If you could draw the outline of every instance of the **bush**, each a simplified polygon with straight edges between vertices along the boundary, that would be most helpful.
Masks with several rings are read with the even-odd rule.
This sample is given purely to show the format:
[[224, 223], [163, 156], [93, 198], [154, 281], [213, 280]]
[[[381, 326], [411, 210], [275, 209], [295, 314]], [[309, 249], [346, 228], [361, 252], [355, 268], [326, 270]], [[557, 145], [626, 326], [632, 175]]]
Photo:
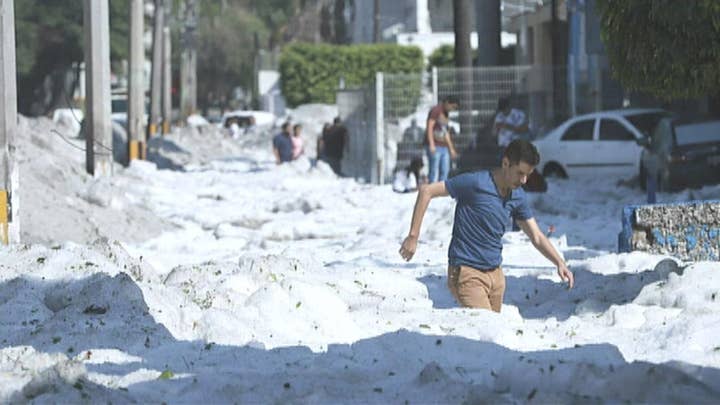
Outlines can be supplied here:
[[429, 57], [428, 70], [432, 70], [433, 67], [455, 67], [454, 50], [454, 45], [442, 45], [434, 50]]
[[[381, 44], [338, 46], [323, 44], [293, 44], [283, 50], [280, 61], [280, 68], [282, 92], [288, 104], [292, 107], [306, 103], [335, 103], [335, 95], [340, 78], [343, 77], [347, 88], [366, 86], [374, 82], [376, 72], [393, 73], [421, 73], [424, 63], [422, 52], [418, 47], [389, 44]], [[417, 95], [419, 96], [421, 88], [417, 87]]]

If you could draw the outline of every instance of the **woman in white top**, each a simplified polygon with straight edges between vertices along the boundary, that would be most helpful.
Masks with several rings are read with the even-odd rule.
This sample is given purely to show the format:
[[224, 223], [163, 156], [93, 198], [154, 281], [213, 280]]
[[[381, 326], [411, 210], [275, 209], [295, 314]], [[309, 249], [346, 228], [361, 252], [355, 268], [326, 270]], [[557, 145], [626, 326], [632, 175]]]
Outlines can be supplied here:
[[293, 133], [291, 139], [293, 147], [292, 154], [292, 159], [294, 160], [298, 158], [299, 156], [303, 154], [304, 148], [304, 141], [301, 134], [302, 126], [299, 124], [295, 124], [293, 127]]

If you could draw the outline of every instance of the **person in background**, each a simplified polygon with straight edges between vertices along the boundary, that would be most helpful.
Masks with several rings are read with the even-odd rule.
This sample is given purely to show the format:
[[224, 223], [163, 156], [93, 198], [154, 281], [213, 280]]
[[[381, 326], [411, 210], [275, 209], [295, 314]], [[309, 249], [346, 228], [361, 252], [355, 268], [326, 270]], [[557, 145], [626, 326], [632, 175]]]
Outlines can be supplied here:
[[423, 179], [421, 176], [421, 170], [424, 165], [421, 157], [415, 156], [411, 161], [409, 165], [405, 168], [396, 170], [392, 187], [394, 192], [403, 193], [412, 192], [417, 190], [419, 184], [423, 184]]
[[410, 127], [406, 128], [403, 134], [403, 142], [418, 142], [422, 140], [424, 131], [417, 124], [417, 119], [412, 117]]
[[290, 129], [291, 125], [290, 122], [284, 122], [281, 128], [281, 132], [274, 137], [272, 142], [273, 148], [273, 153], [275, 157], [276, 164], [280, 164], [286, 162], [292, 161], [293, 146], [291, 138]]
[[502, 241], [510, 216], [516, 220], [535, 248], [556, 266], [558, 275], [572, 289], [575, 279], [563, 259], [538, 226], [521, 187], [540, 160], [537, 150], [528, 140], [514, 140], [505, 150], [500, 167], [494, 169], [464, 173], [442, 182], [437, 182], [421, 187], [416, 200], [409, 233], [402, 243], [399, 253], [408, 262], [416, 252], [422, 221], [430, 201], [435, 197], [450, 196], [457, 201], [451, 240], [448, 250], [448, 288], [456, 300], [464, 307], [479, 308], [500, 312], [505, 290], [505, 277], [501, 267], [503, 245]]
[[527, 116], [522, 110], [511, 107], [510, 98], [504, 97], [498, 100], [498, 106], [493, 125], [493, 133], [497, 140], [498, 145], [500, 148], [500, 158], [502, 158], [503, 150], [514, 140], [519, 138], [528, 133], [529, 128]]
[[227, 119], [226, 126], [228, 133], [229, 136], [233, 139], [238, 139], [240, 135], [241, 131], [240, 124], [239, 126], [238, 119], [235, 117], [231, 117]]
[[429, 182], [443, 181], [447, 179], [450, 171], [450, 161], [455, 159], [457, 155], [451, 137], [448, 125], [450, 112], [457, 109], [459, 104], [456, 98], [452, 96], [446, 96], [441, 103], [433, 107], [429, 112], [426, 124], [426, 136], [424, 141], [427, 153], [429, 165]]
[[322, 143], [324, 156], [323, 160], [327, 162], [338, 176], [342, 176], [341, 167], [341, 163], [347, 142], [348, 135], [346, 127], [341, 122], [340, 117], [336, 117], [333, 122], [333, 125], [323, 134]]
[[299, 156], [303, 154], [304, 148], [304, 140], [301, 133], [302, 131], [302, 124], [295, 124], [293, 127], [293, 133], [291, 139], [293, 148], [292, 153], [292, 159], [294, 160], [298, 158]]
[[248, 125], [246, 127], [244, 131], [244, 134], [250, 134], [255, 132], [256, 128], [256, 120], [254, 116], [250, 116], [249, 119]]
[[237, 124], [237, 120], [233, 120], [229, 127], [229, 133], [231, 138], [233, 139], [237, 139], [240, 137], [241, 129], [238, 123]]
[[326, 134], [330, 127], [330, 123], [324, 123], [320, 134], [317, 138], [316, 143], [316, 158], [312, 162], [312, 167], [316, 166], [318, 161], [324, 160], [324, 144], [323, 140]]
[[663, 166], [661, 156], [669, 156], [672, 148], [671, 142], [672, 137], [661, 136], [664, 133], [673, 133], [671, 121], [663, 119], [659, 121], [645, 141], [648, 141], [642, 146], [646, 149], [642, 155], [642, 164], [645, 175], [645, 186], [647, 194], [647, 204], [655, 204], [657, 201], [657, 195], [660, 178]]

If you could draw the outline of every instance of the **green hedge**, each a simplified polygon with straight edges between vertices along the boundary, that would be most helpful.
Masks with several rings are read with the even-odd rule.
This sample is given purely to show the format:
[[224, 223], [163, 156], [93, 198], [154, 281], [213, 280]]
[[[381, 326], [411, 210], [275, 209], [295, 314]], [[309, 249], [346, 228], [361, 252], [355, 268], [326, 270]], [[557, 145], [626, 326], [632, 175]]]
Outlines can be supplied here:
[[454, 45], [442, 45], [434, 50], [429, 57], [428, 70], [432, 70], [433, 67], [455, 67], [454, 49]]
[[380, 71], [386, 73], [421, 73], [424, 63], [422, 52], [418, 47], [389, 44], [381, 44], [338, 46], [323, 44], [293, 44], [283, 49], [280, 61], [280, 68], [282, 92], [289, 106], [293, 107], [307, 103], [335, 103], [335, 94], [340, 77], [344, 78], [346, 87], [350, 88], [368, 85], [375, 82], [375, 73]]

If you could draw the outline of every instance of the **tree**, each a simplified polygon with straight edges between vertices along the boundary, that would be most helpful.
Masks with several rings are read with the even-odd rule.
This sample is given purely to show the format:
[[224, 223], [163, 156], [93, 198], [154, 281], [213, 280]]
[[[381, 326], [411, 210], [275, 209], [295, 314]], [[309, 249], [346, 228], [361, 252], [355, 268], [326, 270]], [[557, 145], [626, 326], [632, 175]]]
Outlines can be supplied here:
[[269, 40], [269, 48], [272, 49], [284, 43], [288, 34], [286, 31], [288, 22], [291, 18], [299, 13], [304, 2], [299, 0], [250, 0], [250, 10], [255, 15], [263, 22], [270, 33]]
[[428, 69], [430, 70], [434, 67], [450, 67], [455, 66], [455, 60], [454, 55], [455, 51], [453, 45], [441, 45], [432, 52], [428, 58]]
[[[83, 61], [83, 5], [81, 1], [73, 0], [56, 0], [52, 1], [32, 0], [15, 1], [16, 27], [16, 46], [18, 83], [18, 111], [23, 114], [30, 115], [44, 114], [57, 105], [65, 102], [64, 98], [73, 91], [78, 79], [77, 74], [71, 83], [67, 83], [67, 77], [74, 63]], [[111, 60], [118, 60], [127, 56], [128, 19], [127, 15], [128, 5], [127, 0], [112, 0], [110, 4], [110, 18]]]
[[[472, 66], [470, 36], [471, 29], [470, 24], [470, 18], [472, 11], [472, 4], [470, 0], [453, 0], [454, 20], [454, 32], [455, 36], [454, 57], [457, 69], [456, 74], [456, 81], [461, 84], [463, 89], [473, 89], [473, 75], [470, 69]], [[472, 122], [473, 98], [472, 90], [461, 91], [460, 110], [460, 131], [462, 135], [470, 136], [471, 132]]]
[[334, 20], [335, 42], [337, 44], [344, 44], [348, 43], [348, 38], [347, 27], [344, 16], [345, 8], [345, 4], [344, 0], [335, 0], [334, 9]]
[[[433, 67], [456, 67], [455, 56], [455, 47], [452, 45], [446, 45], [448, 44], [440, 46], [433, 51], [428, 58], [428, 71], [432, 70]], [[478, 49], [472, 49], [471, 60], [475, 60], [478, 55]]]
[[255, 59], [254, 38], [256, 32], [260, 40], [267, 40], [268, 32], [263, 22], [253, 15], [247, 9], [240, 7], [228, 7], [217, 14], [206, 14], [202, 16], [198, 24], [197, 72], [198, 88], [198, 95], [200, 103], [204, 107], [216, 103], [224, 104], [231, 99], [233, 90], [237, 87], [252, 89]]
[[720, 49], [720, 2], [716, 0], [688, 0], [681, 2], [670, 0], [596, 0], [601, 22], [601, 33], [614, 74], [627, 89], [651, 94], [664, 99], [677, 98], [689, 98], [711, 94], [720, 94]]

